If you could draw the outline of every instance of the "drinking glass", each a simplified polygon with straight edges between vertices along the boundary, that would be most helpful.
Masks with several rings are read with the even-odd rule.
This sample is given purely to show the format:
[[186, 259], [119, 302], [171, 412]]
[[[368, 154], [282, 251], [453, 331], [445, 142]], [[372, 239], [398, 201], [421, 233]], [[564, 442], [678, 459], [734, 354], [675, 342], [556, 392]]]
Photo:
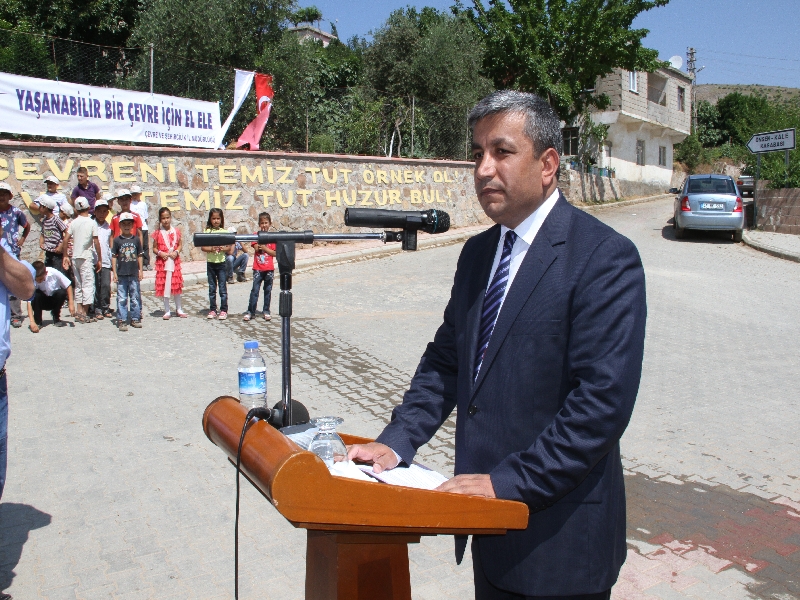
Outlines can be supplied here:
[[335, 462], [345, 460], [347, 452], [346, 447], [342, 439], [336, 432], [336, 427], [344, 421], [339, 417], [327, 416], [325, 417], [319, 417], [311, 420], [312, 424], [320, 429], [312, 440], [309, 446], [309, 451], [313, 452], [319, 456], [330, 469]]

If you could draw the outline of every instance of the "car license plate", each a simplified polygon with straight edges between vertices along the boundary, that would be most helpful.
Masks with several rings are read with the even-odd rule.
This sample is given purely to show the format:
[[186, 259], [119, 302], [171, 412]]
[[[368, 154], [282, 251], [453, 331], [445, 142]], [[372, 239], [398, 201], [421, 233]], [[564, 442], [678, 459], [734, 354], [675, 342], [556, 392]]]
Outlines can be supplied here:
[[701, 202], [700, 205], [701, 210], [725, 210], [725, 203], [717, 203]]

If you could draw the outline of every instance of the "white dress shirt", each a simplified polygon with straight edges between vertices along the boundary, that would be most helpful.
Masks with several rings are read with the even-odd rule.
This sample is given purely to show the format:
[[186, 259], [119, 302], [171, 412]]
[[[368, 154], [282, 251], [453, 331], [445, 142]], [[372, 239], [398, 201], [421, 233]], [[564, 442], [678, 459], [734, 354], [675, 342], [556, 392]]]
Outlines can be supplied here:
[[[559, 190], [557, 189], [532, 213], [518, 226], [513, 230], [518, 236], [512, 249], [508, 279], [498, 313], [512, 284], [518, 270], [543, 223], [557, 201], [559, 197]], [[510, 229], [502, 224], [500, 237], [487, 284], [488, 290], [500, 262], [506, 234]]]

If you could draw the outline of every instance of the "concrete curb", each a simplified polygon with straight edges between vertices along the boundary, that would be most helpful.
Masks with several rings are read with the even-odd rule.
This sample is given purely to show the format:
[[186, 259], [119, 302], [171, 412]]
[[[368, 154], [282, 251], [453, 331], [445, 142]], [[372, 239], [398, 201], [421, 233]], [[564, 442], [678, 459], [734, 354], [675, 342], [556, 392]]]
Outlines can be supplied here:
[[[402, 253], [401, 245], [392, 243], [381, 246], [304, 259], [297, 260], [294, 274], [306, 272], [322, 267], [371, 259]], [[462, 242], [488, 229], [488, 225], [486, 228], [464, 232], [453, 232], [419, 239], [418, 246], [420, 250], [446, 246]], [[583, 211], [591, 211], [613, 207], [623, 207], [656, 200], [671, 196], [669, 194], [658, 195], [623, 201], [579, 207]], [[207, 284], [207, 276], [203, 273], [184, 274], [184, 287], [196, 285]], [[154, 291], [154, 279], [148, 279], [141, 282], [141, 291]], [[252, 269], [248, 268], [247, 273], [252, 278]]]
[[588, 212], [615, 207], [623, 207], [653, 201], [675, 196], [672, 194], [659, 194], [657, 195], [615, 202], [610, 202], [592, 205], [577, 207]]
[[747, 245], [757, 250], [782, 259], [800, 263], [800, 253], [791, 252], [756, 240], [750, 237], [747, 231], [744, 231], [742, 237], [742, 241]]

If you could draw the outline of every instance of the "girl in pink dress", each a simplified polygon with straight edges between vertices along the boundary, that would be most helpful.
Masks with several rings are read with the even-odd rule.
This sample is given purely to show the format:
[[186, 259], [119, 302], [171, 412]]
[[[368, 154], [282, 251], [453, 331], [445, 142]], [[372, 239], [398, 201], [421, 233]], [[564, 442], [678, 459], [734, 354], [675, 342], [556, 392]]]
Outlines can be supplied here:
[[163, 206], [158, 213], [161, 228], [153, 236], [153, 252], [156, 258], [155, 296], [164, 298], [164, 320], [169, 320], [171, 316], [170, 309], [170, 296], [174, 297], [176, 313], [179, 317], [184, 318], [188, 316], [181, 308], [181, 296], [183, 284], [179, 254], [182, 246], [182, 238], [180, 230], [171, 226], [171, 212], [169, 208]]

